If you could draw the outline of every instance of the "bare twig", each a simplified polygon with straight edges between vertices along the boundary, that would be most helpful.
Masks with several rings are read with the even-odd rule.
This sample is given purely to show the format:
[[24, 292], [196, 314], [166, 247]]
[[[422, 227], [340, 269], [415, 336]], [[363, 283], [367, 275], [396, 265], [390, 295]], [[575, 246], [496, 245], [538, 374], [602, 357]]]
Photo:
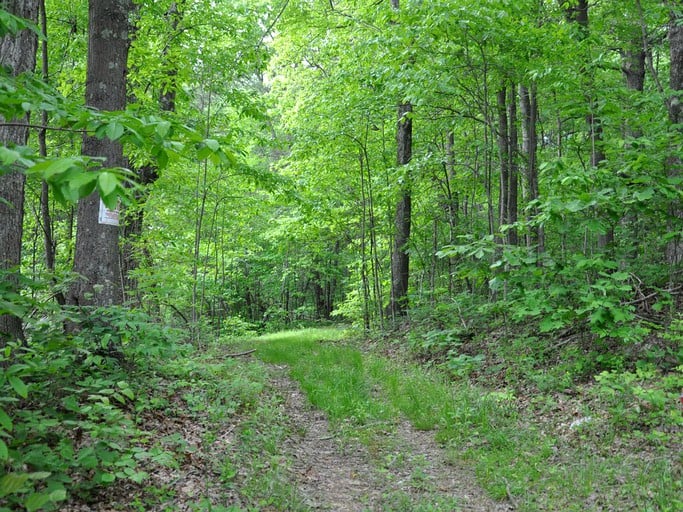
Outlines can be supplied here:
[[244, 356], [251, 354], [257, 351], [255, 350], [257, 349], [252, 349], [242, 352], [238, 353], [226, 354], [225, 357], [229, 357], [232, 358]]
[[679, 286], [672, 288], [664, 290], [654, 292], [640, 298], [624, 303], [624, 305], [632, 305], [641, 303], [646, 301], [656, 296], [661, 293], [665, 293], [674, 294], [682, 289], [683, 289], [683, 285], [679, 285]]
[[18, 122], [3, 122], [5, 123], [0, 123], [0, 127], [26, 127], [30, 129], [61, 131], [73, 133], [78, 133], [82, 134], [86, 133], [86, 130], [67, 128], [62, 127], [48, 126], [41, 124], [30, 124]]

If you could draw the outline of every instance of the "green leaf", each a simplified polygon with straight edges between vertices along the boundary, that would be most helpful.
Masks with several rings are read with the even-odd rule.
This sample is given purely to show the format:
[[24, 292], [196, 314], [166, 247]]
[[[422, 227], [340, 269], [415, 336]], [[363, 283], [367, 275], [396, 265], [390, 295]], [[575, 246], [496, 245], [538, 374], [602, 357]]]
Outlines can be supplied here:
[[29, 475], [25, 473], [9, 473], [0, 478], [0, 498], [20, 491], [28, 480]]
[[611, 308], [611, 312], [614, 322], [617, 323], [628, 321], [633, 318], [633, 314], [628, 310], [624, 308], [619, 307]]
[[149, 477], [149, 473], [142, 471], [138, 471], [140, 472], [135, 472], [127, 477], [134, 482], [138, 484], [140, 484]]
[[611, 274], [610, 275], [611, 279], [618, 281], [625, 281], [629, 279], [631, 275], [625, 272], [618, 271]]
[[75, 396], [71, 395], [63, 399], [62, 403], [66, 410], [72, 411], [75, 412], [80, 412], [80, 405], [78, 401]]
[[134, 397], [134, 392], [130, 389], [130, 385], [125, 381], [119, 381], [117, 384], [121, 394], [125, 396], [131, 400], [134, 400], [135, 396]]
[[8, 313], [20, 317], [27, 313], [27, 308], [21, 305], [16, 304], [11, 301], [0, 300], [0, 314]]
[[0, 146], [0, 162], [4, 165], [10, 165], [16, 162], [21, 156], [18, 152], [8, 148], [4, 146]]
[[4, 461], [8, 460], [9, 456], [9, 451], [7, 446], [5, 442], [1, 439], [0, 440], [0, 461]]
[[108, 125], [106, 129], [106, 133], [107, 137], [113, 141], [117, 140], [123, 135], [124, 131], [124, 126], [116, 122], [113, 122]]
[[580, 211], [587, 207], [586, 206], [586, 205], [583, 201], [579, 200], [572, 200], [565, 204], [565, 208], [570, 212], [575, 213]]
[[97, 467], [98, 461], [93, 449], [89, 447], [80, 451], [77, 457], [76, 462], [80, 465], [85, 469], [93, 469]]
[[34, 472], [29, 474], [29, 478], [32, 480], [43, 480], [51, 476], [52, 474], [51, 472], [43, 471], [41, 472]]
[[50, 492], [49, 496], [51, 502], [55, 502], [62, 501], [66, 500], [67, 494], [66, 489], [62, 488], [58, 489], [56, 489]]
[[46, 504], [50, 502], [50, 495], [45, 493], [33, 493], [25, 500], [24, 505], [27, 511], [28, 512], [33, 512], [42, 508]]
[[205, 146], [212, 150], [214, 152], [215, 152], [219, 151], [220, 147], [220, 145], [218, 141], [214, 139], [205, 139], [204, 142]]
[[80, 172], [74, 173], [69, 173], [68, 177], [67, 182], [70, 188], [77, 190], [84, 186], [89, 184], [97, 179], [97, 174], [93, 172], [83, 170]]
[[167, 167], [169, 161], [169, 157], [167, 152], [163, 149], [162, 149], [155, 154], [157, 165], [160, 169]]
[[155, 132], [160, 136], [158, 137], [164, 138], [169, 134], [171, 127], [171, 123], [167, 121], [160, 121], [155, 127]]
[[545, 317], [540, 323], [539, 328], [540, 332], [549, 332], [564, 326], [564, 323], [555, 319], [552, 317]]
[[27, 398], [28, 394], [28, 388], [24, 382], [20, 378], [16, 376], [9, 376], [8, 381], [16, 393], [23, 398]]
[[119, 182], [115, 174], [110, 172], [104, 171], [99, 173], [97, 183], [98, 188], [103, 196], [110, 196], [116, 189], [119, 183]]
[[654, 190], [651, 186], [647, 188], [634, 194], [635, 199], [639, 201], [646, 201], [651, 199], [654, 195]]
[[204, 146], [200, 146], [200, 149], [198, 150], [197, 155], [198, 159], [203, 160], [207, 159], [207, 158], [213, 154], [213, 152], [208, 147]]
[[41, 177], [47, 181], [50, 181], [52, 177], [63, 173], [75, 165], [75, 160], [72, 158], [62, 158], [58, 159], [52, 159], [37, 163], [31, 167], [31, 172], [38, 173]]
[[29, 29], [42, 38], [41, 32], [36, 25], [32, 23], [28, 20], [20, 17], [15, 16], [4, 9], [0, 9], [0, 38], [8, 34], [15, 34], [24, 29]]
[[100, 481], [104, 483], [111, 483], [115, 481], [116, 479], [116, 475], [112, 473], [101, 473], [99, 476]]
[[1, 407], [0, 409], [0, 426], [6, 430], [7, 431], [12, 431], [13, 427], [13, 424], [11, 418], [7, 414]]

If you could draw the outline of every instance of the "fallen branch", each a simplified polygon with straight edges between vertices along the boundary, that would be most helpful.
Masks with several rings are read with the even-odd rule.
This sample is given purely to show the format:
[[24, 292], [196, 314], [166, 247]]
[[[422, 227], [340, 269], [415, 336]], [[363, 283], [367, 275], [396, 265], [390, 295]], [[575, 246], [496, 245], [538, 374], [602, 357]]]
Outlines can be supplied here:
[[245, 356], [253, 353], [256, 352], [256, 349], [253, 349], [238, 353], [226, 354], [225, 357], [233, 358], [238, 357]]
[[624, 303], [624, 305], [633, 305], [647, 301], [655, 297], [660, 293], [677, 294], [677, 292], [683, 288], [683, 285], [681, 285], [670, 289], [659, 290], [634, 300]]

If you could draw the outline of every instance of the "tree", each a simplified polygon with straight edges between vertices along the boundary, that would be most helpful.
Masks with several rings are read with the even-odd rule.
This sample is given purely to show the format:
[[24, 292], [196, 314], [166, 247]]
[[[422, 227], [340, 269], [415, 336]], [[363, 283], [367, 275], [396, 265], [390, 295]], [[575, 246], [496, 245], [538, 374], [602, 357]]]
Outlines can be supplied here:
[[[396, 208], [394, 226], [394, 241], [391, 259], [391, 294], [389, 312], [393, 318], [404, 316], [407, 311], [408, 302], [407, 298], [409, 279], [409, 260], [408, 244], [410, 239], [412, 199], [410, 177], [406, 175], [402, 184]], [[402, 101], [398, 107], [398, 113], [396, 137], [397, 149], [397, 157], [396, 162], [399, 168], [410, 163], [412, 156], [412, 106], [410, 102]], [[399, 9], [399, 0], [391, 0], [392, 6], [395, 10]]]
[[[670, 50], [670, 70], [669, 83], [671, 91], [671, 95], [667, 103], [670, 123], [678, 126], [678, 131], [681, 132], [681, 124], [683, 120], [683, 68], [683, 0], [673, 0], [671, 4], [671, 8], [668, 35]], [[667, 245], [667, 258], [670, 264], [680, 263], [683, 259], [683, 243], [679, 235]], [[683, 207], [678, 199], [672, 207], [674, 221], [680, 222], [683, 217]], [[671, 158], [669, 174], [676, 176], [680, 175], [681, 158]], [[680, 144], [676, 149], [680, 151]]]
[[[539, 198], [537, 157], [538, 140], [537, 135], [537, 118], [538, 112], [536, 86], [533, 82], [529, 88], [520, 83], [519, 90], [519, 97], [522, 134], [522, 151], [528, 191], [527, 196], [528, 202], [534, 202]], [[544, 253], [544, 242], [543, 231], [540, 226], [532, 226], [530, 236], [528, 240], [528, 245], [537, 245], [537, 254]], [[532, 218], [537, 215], [537, 208], [533, 206], [530, 213]]]
[[[90, 0], [89, 5], [89, 34], [86, 91], [86, 104], [95, 108], [112, 111], [125, 109], [126, 104], [126, 78], [129, 41], [129, 16], [132, 6], [131, 0]], [[84, 277], [70, 291], [69, 302], [79, 305], [101, 305], [118, 304], [123, 301], [119, 259], [118, 226], [101, 223], [99, 219], [101, 205], [99, 196], [95, 192], [79, 201], [74, 271]], [[92, 136], [83, 136], [82, 154], [103, 158], [104, 165], [111, 167], [125, 167], [125, 162], [122, 145], [111, 138], [99, 138]]]
[[[0, 173], [0, 271], [7, 274], [2, 276], [9, 288], [10, 294], [18, 290], [18, 273], [21, 262], [21, 251], [23, 227], [25, 175], [18, 169], [12, 169], [7, 173]], [[17, 33], [4, 35], [0, 44], [0, 65], [8, 67], [13, 76], [34, 71], [37, 47], [37, 33], [26, 28]], [[28, 116], [11, 120], [11, 124], [0, 126], [0, 143], [5, 146], [25, 145], [29, 136]], [[11, 14], [37, 22], [38, 2], [33, 0], [11, 0], [3, 3], [3, 7]], [[7, 315], [0, 315], [0, 344], [13, 339], [23, 338], [21, 321], [17, 316]]]
[[[396, 208], [394, 240], [391, 262], [391, 298], [389, 310], [391, 316], [395, 318], [406, 315], [408, 305], [407, 296], [409, 280], [409, 261], [408, 245], [410, 237], [411, 223], [412, 194], [408, 176], [402, 186]], [[412, 106], [409, 102], [399, 105], [396, 137], [397, 147], [397, 165], [404, 166], [410, 162], [412, 154]]]

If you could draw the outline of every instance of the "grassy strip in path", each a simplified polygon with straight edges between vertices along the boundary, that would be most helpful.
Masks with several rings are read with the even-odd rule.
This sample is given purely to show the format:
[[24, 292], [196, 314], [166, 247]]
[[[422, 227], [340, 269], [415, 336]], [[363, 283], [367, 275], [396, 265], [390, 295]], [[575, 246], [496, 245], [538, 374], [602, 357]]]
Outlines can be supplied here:
[[[464, 382], [452, 383], [439, 374], [414, 365], [363, 352], [346, 343], [334, 343], [344, 338], [344, 332], [334, 329], [309, 329], [263, 336], [258, 343], [258, 357], [267, 362], [289, 365], [293, 379], [298, 380], [313, 405], [325, 411], [333, 423], [342, 424], [365, 442], [379, 442], [372, 434], [372, 426], [398, 422], [404, 416], [418, 429], [437, 429], [437, 439], [444, 443], [454, 460], [467, 459], [473, 460], [480, 483], [495, 499], [511, 498], [518, 510], [611, 510], [666, 511], [681, 510], [674, 468], [669, 460], [642, 462], [637, 457], [627, 458], [610, 452], [594, 453], [589, 447], [563, 445], [551, 434], [546, 434], [529, 419], [521, 417], [513, 394], [505, 391], [486, 391]], [[564, 453], [558, 453], [558, 443]]]
[[269, 372], [262, 362], [249, 358], [226, 357], [227, 347], [220, 343], [209, 343], [200, 351], [191, 350], [182, 357], [159, 361], [155, 377], [146, 382], [148, 402], [138, 404], [141, 426], [154, 432], [169, 459], [166, 468], [151, 467], [153, 478], [135, 491], [123, 489], [119, 498], [113, 496], [112, 510], [122, 507], [117, 501], [127, 500], [126, 510], [182, 510], [224, 512], [249, 512], [263, 510], [306, 511], [296, 490], [289, 482], [287, 471], [289, 462], [280, 449], [288, 433], [281, 398], [273, 394], [268, 384]]

